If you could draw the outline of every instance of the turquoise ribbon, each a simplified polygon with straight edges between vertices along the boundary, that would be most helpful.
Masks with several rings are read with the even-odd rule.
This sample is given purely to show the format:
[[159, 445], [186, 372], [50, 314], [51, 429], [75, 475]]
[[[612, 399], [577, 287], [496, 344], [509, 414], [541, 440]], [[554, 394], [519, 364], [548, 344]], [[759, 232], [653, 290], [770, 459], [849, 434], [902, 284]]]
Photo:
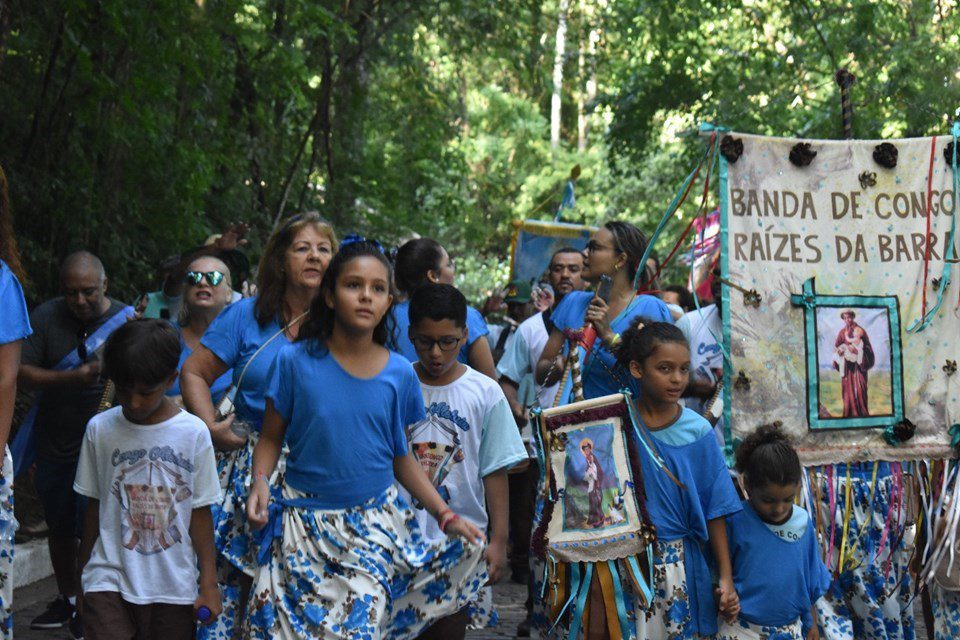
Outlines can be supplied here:
[[622, 637], [628, 639], [633, 636], [627, 621], [625, 603], [623, 590], [618, 570], [617, 570], [615, 561], [608, 561], [607, 564], [610, 571], [615, 592], [615, 602], [621, 634]]
[[[649, 583], [643, 575], [638, 562], [635, 556], [628, 556], [627, 563], [635, 581], [639, 585], [648, 607], [653, 602], [652, 579]], [[647, 550], [652, 552], [648, 555], [649, 565], [652, 572], [653, 568], [652, 548], [649, 545]]]
[[[654, 245], [661, 232], [675, 212], [680, 200], [697, 173], [699, 167], [707, 160], [712, 148], [716, 155], [720, 145], [708, 145], [698, 165], [687, 176], [663, 215], [657, 227], [649, 239], [643, 255], [639, 263], [633, 284], [634, 290], [638, 290], [641, 274], [645, 273], [645, 264], [653, 250]], [[713, 159], [706, 163], [708, 173], [712, 169]], [[719, 128], [715, 129], [719, 133], [725, 129]]]
[[658, 453], [651, 449], [647, 443], [647, 439], [641, 435], [638, 425], [642, 425], [645, 430], [643, 423], [636, 411], [633, 405], [632, 399], [632, 395], [628, 389], [622, 389], [621, 392], [625, 397], [633, 429], [639, 444], [645, 449], [657, 468], [662, 469], [664, 464]]
[[[907, 328], [907, 332], [922, 332], [934, 318], [942, 305], [945, 291], [949, 285], [951, 276], [952, 264], [957, 258], [954, 241], [956, 232], [957, 204], [957, 198], [960, 193], [960, 170], [957, 157], [958, 137], [960, 137], [960, 122], [954, 121], [951, 131], [953, 139], [953, 155], [951, 164], [953, 175], [954, 214], [951, 218], [951, 226], [947, 251], [945, 253], [939, 286], [937, 292], [937, 302], [923, 317], [916, 320]], [[926, 287], [928, 283], [924, 282], [921, 286]], [[928, 217], [931, 212], [927, 212]]]
[[593, 563], [586, 563], [586, 569], [583, 580], [581, 583], [575, 609], [574, 610], [569, 633], [568, 640], [577, 640], [579, 633], [587, 598], [589, 594], [592, 579], [593, 567]]
[[579, 592], [581, 583], [581, 569], [579, 563], [571, 563], [571, 577], [568, 592], [568, 598], [558, 614], [554, 623], [550, 629], [548, 635], [553, 632], [554, 628], [559, 624], [570, 605], [575, 599]]
[[960, 423], [951, 426], [949, 430], [949, 434], [951, 435], [951, 447], [956, 448], [960, 445]]

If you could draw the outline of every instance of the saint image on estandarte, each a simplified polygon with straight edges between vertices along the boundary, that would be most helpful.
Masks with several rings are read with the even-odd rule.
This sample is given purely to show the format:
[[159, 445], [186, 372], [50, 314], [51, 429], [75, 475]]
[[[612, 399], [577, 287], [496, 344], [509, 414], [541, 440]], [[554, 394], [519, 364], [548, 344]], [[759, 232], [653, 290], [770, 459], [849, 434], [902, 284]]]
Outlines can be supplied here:
[[835, 307], [821, 306], [816, 309], [820, 403], [819, 413], [821, 419], [854, 418], [891, 415], [892, 411], [892, 384], [890, 346], [890, 324], [887, 309], [882, 307]]

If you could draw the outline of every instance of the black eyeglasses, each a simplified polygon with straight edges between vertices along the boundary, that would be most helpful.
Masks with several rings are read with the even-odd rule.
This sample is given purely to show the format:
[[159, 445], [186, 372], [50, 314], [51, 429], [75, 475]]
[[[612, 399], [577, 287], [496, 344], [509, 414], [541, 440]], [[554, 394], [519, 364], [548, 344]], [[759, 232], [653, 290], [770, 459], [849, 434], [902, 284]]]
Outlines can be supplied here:
[[198, 286], [205, 277], [207, 283], [214, 287], [218, 286], [224, 280], [224, 274], [218, 271], [203, 272], [193, 271], [188, 271], [185, 275], [185, 282], [193, 286]]
[[599, 243], [591, 239], [587, 244], [585, 250], [587, 252], [593, 252], [605, 250], [610, 250], [616, 252], [618, 251], [617, 247], [613, 246], [606, 246]]
[[89, 335], [88, 331], [82, 327], [78, 331], [77, 336], [78, 340], [77, 351], [78, 358], [83, 362], [87, 361], [88, 353], [87, 346], [85, 342]]
[[424, 336], [415, 336], [411, 339], [417, 351], [430, 351], [436, 343], [439, 347], [442, 352], [448, 352], [457, 348], [463, 336], [459, 337], [445, 336], [435, 340]]

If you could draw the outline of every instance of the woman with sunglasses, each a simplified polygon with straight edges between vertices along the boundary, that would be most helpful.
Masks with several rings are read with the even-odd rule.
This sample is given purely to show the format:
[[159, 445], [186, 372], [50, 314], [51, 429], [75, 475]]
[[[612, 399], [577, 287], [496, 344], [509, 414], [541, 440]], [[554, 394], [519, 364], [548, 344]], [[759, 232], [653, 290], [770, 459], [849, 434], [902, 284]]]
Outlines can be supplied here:
[[[596, 285], [604, 275], [611, 279], [612, 285], [606, 301], [590, 291], [568, 293], [555, 309], [551, 317], [554, 326], [537, 366], [536, 377], [537, 383], [548, 386], [558, 382], [567, 363], [564, 353], [565, 332], [576, 332], [589, 323], [596, 332], [597, 337], [587, 358], [585, 349], [580, 349], [584, 398], [588, 399], [616, 393], [626, 386], [636, 394], [638, 390], [633, 377], [616, 371], [616, 360], [611, 350], [620, 340], [620, 334], [636, 324], [639, 319], [673, 323], [667, 306], [655, 296], [636, 293], [634, 282], [648, 243], [644, 235], [634, 224], [610, 220], [593, 234], [586, 248], [582, 279]], [[559, 404], [567, 404], [572, 400], [565, 395]], [[650, 274], [646, 270], [642, 277]]]
[[[312, 302], [316, 298], [323, 275], [337, 248], [337, 241], [333, 228], [314, 211], [288, 218], [268, 239], [258, 269], [257, 296], [232, 303], [212, 323], [183, 367], [180, 383], [186, 408], [208, 424], [215, 447], [221, 451], [236, 451], [228, 476], [223, 502], [214, 522], [224, 608], [213, 625], [200, 627], [199, 638], [230, 638], [243, 619], [245, 605], [257, 564], [256, 549], [245, 515], [245, 503], [251, 482], [251, 462], [263, 419], [268, 375], [278, 352], [287, 344], [295, 340]], [[232, 372], [232, 406], [236, 409], [224, 418], [217, 410], [226, 405], [217, 398], [217, 409], [211, 397], [211, 387], [231, 368]], [[279, 488], [285, 460], [282, 455], [269, 484]]]
[[[415, 289], [424, 284], [437, 283], [453, 285], [455, 274], [454, 262], [441, 244], [431, 238], [417, 238], [402, 245], [397, 252], [395, 263], [395, 280], [400, 293], [400, 300], [394, 304], [390, 311], [394, 319], [397, 334], [387, 343], [390, 349], [403, 355], [411, 362], [418, 362], [418, 356], [408, 334], [410, 324], [408, 314], [409, 298]], [[480, 340], [490, 332], [481, 313], [475, 308], [467, 306], [467, 341], [458, 356], [458, 360], [493, 379], [498, 379], [491, 349], [486, 339]]]
[[[231, 301], [233, 297], [231, 272], [223, 261], [213, 256], [205, 256], [194, 259], [189, 265], [184, 280], [183, 300], [177, 321], [173, 323], [180, 333], [181, 343], [180, 370], [192, 352], [199, 347], [201, 338], [212, 322]], [[230, 385], [233, 372], [229, 370], [215, 380], [210, 389], [213, 402], [220, 399]], [[178, 403], [182, 405], [180, 382], [179, 377], [165, 395], [173, 396]]]

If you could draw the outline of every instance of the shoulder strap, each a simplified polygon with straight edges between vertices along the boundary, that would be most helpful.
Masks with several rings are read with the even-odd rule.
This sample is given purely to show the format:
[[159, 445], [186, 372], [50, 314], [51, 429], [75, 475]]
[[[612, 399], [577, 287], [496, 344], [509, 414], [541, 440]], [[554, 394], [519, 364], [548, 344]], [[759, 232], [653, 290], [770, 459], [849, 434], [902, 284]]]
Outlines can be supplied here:
[[248, 368], [255, 358], [275, 339], [286, 332], [287, 328], [301, 319], [309, 313], [309, 310], [292, 319], [279, 330], [269, 337], [253, 354], [244, 366], [239, 377], [236, 385], [236, 389], [239, 390]]

